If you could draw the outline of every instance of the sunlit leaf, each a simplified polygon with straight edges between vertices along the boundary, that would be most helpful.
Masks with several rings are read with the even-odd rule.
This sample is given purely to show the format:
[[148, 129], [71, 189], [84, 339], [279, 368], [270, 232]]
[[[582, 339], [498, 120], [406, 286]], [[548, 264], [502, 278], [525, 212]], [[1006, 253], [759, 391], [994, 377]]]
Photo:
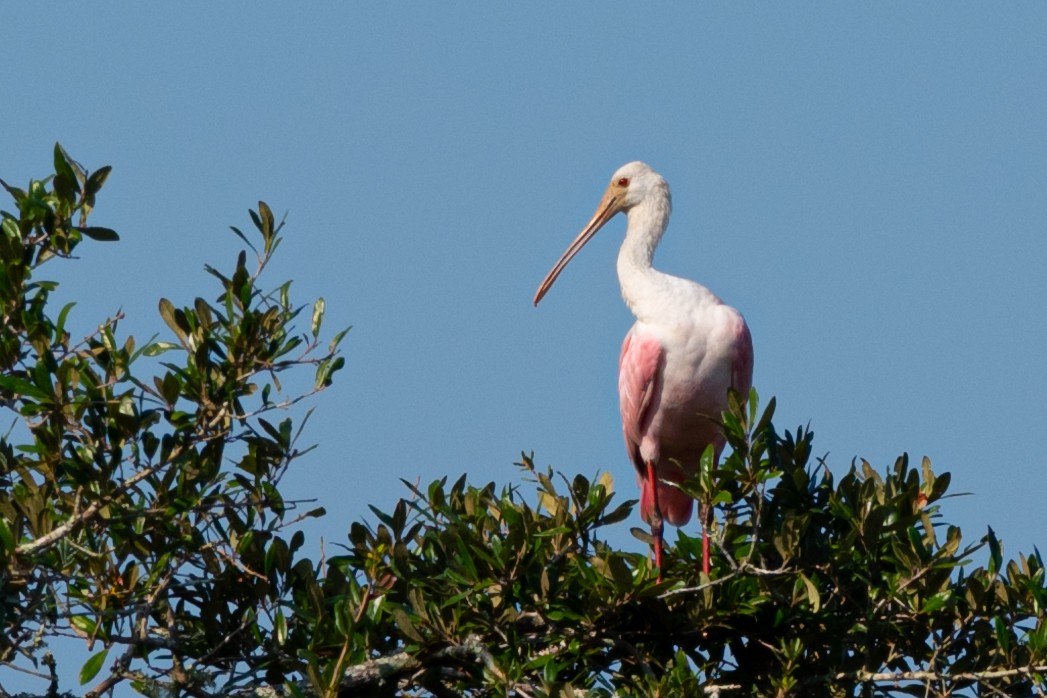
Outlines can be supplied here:
[[311, 326], [312, 334], [314, 338], [318, 337], [322, 323], [325, 305], [323, 298], [319, 298], [314, 302]]
[[180, 345], [169, 342], [159, 341], [155, 341], [143, 348], [143, 354], [146, 356], [153, 357], [169, 351], [181, 348]]
[[286, 618], [281, 609], [277, 609], [274, 621], [274, 635], [277, 645], [281, 646], [286, 644], [288, 631], [288, 627]]
[[159, 302], [159, 311], [162, 318], [169, 327], [184, 341], [187, 336], [187, 329], [179, 320], [177, 316], [177, 311], [172, 302], [165, 298], [161, 298]]
[[109, 650], [107, 648], [91, 656], [84, 664], [81, 668], [79, 675], [80, 685], [84, 685], [93, 679], [99, 672], [103, 666], [107, 658]]

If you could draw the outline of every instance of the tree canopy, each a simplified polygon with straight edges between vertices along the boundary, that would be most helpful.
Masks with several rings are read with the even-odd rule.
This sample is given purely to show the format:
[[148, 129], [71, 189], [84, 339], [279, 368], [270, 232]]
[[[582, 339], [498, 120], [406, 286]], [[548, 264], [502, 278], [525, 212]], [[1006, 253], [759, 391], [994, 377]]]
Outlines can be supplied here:
[[[141, 341], [120, 331], [120, 316], [104, 319], [88, 337], [72, 337], [67, 327], [73, 304], [56, 309], [48, 302], [57, 284], [39, 277], [45, 262], [69, 262], [80, 243], [117, 241], [117, 232], [87, 223], [111, 168], [88, 171], [56, 144], [53, 173], [22, 188], [1, 182], [13, 201], [0, 230], [0, 400], [16, 423], [0, 442], [0, 696], [6, 675], [36, 676], [40, 695], [64, 691], [93, 696], [128, 687], [148, 696], [288, 695], [293, 696], [791, 696], [1033, 696], [1047, 693], [1047, 588], [1038, 551], [1007, 561], [992, 529], [971, 544], [943, 518], [951, 477], [904, 455], [883, 472], [860, 460], [836, 471], [815, 457], [810, 429], [781, 430], [773, 423], [775, 401], [735, 395], [723, 421], [731, 452], [716, 468], [707, 452], [700, 475], [681, 486], [715, 508], [713, 569], [701, 574], [701, 540], [681, 530], [659, 572], [645, 553], [618, 549], [606, 541], [608, 526], [639, 522], [634, 500], [620, 498], [607, 474], [567, 475], [521, 454], [518, 481], [504, 484], [445, 478], [425, 485], [405, 482], [404, 498], [357, 521], [333, 524], [347, 533], [341, 545], [320, 551], [295, 524], [325, 512], [284, 500], [280, 480], [309, 448], [294, 406], [329, 386], [345, 362], [339, 348], [347, 330], [326, 336], [323, 301], [293, 303], [290, 282], [269, 286], [263, 274], [282, 241], [284, 227], [262, 201], [250, 213], [251, 229], [231, 229], [245, 246], [226, 272], [208, 266], [215, 287], [192, 299], [157, 301], [168, 334]], [[50, 641], [78, 637], [85, 650], [80, 658], [54, 655]], [[81, 686], [59, 686], [57, 661], [77, 661]], [[971, 562], [984, 547], [985, 566]]]

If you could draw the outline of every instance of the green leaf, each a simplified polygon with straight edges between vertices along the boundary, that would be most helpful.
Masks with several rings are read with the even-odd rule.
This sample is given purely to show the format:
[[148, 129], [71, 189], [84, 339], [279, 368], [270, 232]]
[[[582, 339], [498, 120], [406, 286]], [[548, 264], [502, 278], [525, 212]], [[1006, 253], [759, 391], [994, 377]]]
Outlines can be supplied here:
[[15, 544], [13, 534], [7, 522], [4, 518], [0, 518], [0, 552], [5, 557], [15, 550]]
[[211, 306], [203, 299], [197, 296], [194, 303], [194, 308], [199, 321], [199, 325], [208, 328], [212, 326], [214, 322], [214, 318]]
[[1005, 621], [1002, 617], [997, 616], [993, 618], [993, 623], [997, 642], [999, 646], [1005, 652], [1009, 652], [1011, 645], [1011, 627], [1009, 623]]
[[947, 490], [951, 482], [951, 473], [945, 472], [935, 478], [930, 494], [928, 496], [928, 502], [934, 502], [941, 498]]
[[271, 424], [270, 422], [263, 418], [259, 418], [258, 422], [274, 441], [281, 442], [282, 437], [278, 429]]
[[623, 593], [629, 591], [633, 585], [633, 580], [632, 573], [625, 561], [620, 555], [613, 555], [607, 558], [608, 567], [613, 579], [616, 588], [619, 593]]
[[724, 490], [720, 490], [715, 493], [710, 502], [714, 506], [725, 504], [729, 504], [734, 500], [731, 492]]
[[75, 302], [68, 302], [61, 310], [58, 316], [55, 326], [55, 331], [54, 335], [57, 341], [61, 341], [61, 337], [63, 334], [66, 321], [69, 313], [76, 304]]
[[70, 625], [86, 637], [94, 635], [97, 625], [93, 619], [83, 615], [75, 615], [70, 618]]
[[344, 329], [337, 333], [330, 343], [329, 348], [330, 353], [331, 351], [333, 353], [347, 333], [351, 330], [351, 326]]
[[340, 356], [333, 359], [326, 359], [321, 361], [317, 367], [315, 382], [314, 384], [317, 389], [325, 388], [331, 385], [331, 377], [335, 372], [343, 367], [345, 363], [345, 358]]
[[84, 235], [97, 241], [108, 242], [119, 241], [119, 235], [113, 230], [108, 228], [96, 226], [87, 226], [74, 228]]
[[86, 194], [92, 198], [102, 187], [106, 181], [113, 167], [107, 165], [100, 168], [91, 174], [88, 178], [85, 187]]
[[321, 297], [316, 300], [314, 304], [311, 325], [312, 332], [314, 339], [318, 337], [322, 323], [325, 307], [325, 300]]
[[806, 588], [807, 597], [814, 613], [818, 613], [821, 607], [821, 600], [819, 591], [812, 581], [805, 575], [801, 574], [800, 577]]
[[260, 223], [256, 219], [256, 223], [262, 233], [265, 244], [264, 248], [266, 253], [273, 251], [274, 227], [274, 217], [270, 208], [264, 201], [258, 201], [258, 209], [261, 219]]
[[172, 350], [181, 348], [179, 347], [181, 346], [170, 342], [159, 341], [155, 342], [152, 342], [143, 349], [143, 354], [149, 357], [153, 357]]
[[56, 141], [54, 151], [54, 166], [56, 175], [56, 179], [61, 178], [66, 181], [68, 187], [69, 187], [78, 194], [81, 191], [80, 186], [80, 178], [77, 174], [83, 175], [82, 168], [71, 159], [61, 145]]
[[924, 602], [922, 612], [929, 614], [933, 613], [946, 606], [952, 597], [952, 589], [947, 589], [933, 595]]
[[37, 399], [45, 399], [49, 397], [49, 394], [26, 380], [9, 375], [0, 375], [0, 389], [6, 390], [17, 395], [31, 397]]
[[988, 543], [990, 556], [989, 565], [989, 571], [990, 575], [996, 575], [1002, 568], [1002, 548], [992, 528], [988, 526], [988, 531], [985, 539]]
[[934, 476], [930, 459], [926, 455], [922, 457], [921, 465], [923, 478], [926, 483], [933, 483], [935, 475]]
[[[234, 234], [235, 234], [257, 254], [257, 250], [254, 246], [250, 241], [240, 229], [234, 226], [230, 226], [230, 228]], [[212, 269], [212, 273], [215, 273]]]
[[188, 327], [184, 321], [184, 316], [180, 318], [178, 312], [172, 302], [165, 298], [161, 298], [159, 302], [159, 311], [163, 320], [175, 333], [185, 343], [188, 337]]
[[[755, 433], [762, 433], [771, 423], [776, 405], [776, 398], [772, 396], [767, 405], [759, 421], [754, 429]], [[750, 404], [753, 405], [757, 404], [758, 397], [754, 388], [750, 392]]]
[[106, 661], [109, 649], [107, 648], [92, 656], [85, 662], [80, 671], [79, 676], [80, 685], [84, 685], [93, 679], [99, 672]]
[[603, 526], [619, 522], [629, 517], [637, 500], [630, 500], [621, 504], [615, 509], [598, 520], [595, 525]]
[[158, 381], [158, 386], [162, 395], [170, 407], [175, 405], [181, 392], [182, 385], [177, 375], [169, 372], [164, 375], [163, 379]]
[[4, 235], [8, 238], [14, 240], [21, 241], [21, 233], [15, 220], [11, 218], [5, 217], [1, 225]]
[[74, 186], [65, 174], [59, 174], [54, 177], [53, 184], [54, 190], [60, 199], [67, 202], [71, 205], [75, 203], [78, 193], [78, 185]]
[[397, 628], [409, 639], [418, 643], [424, 643], [424, 638], [415, 627], [406, 611], [402, 608], [397, 606], [392, 608], [392, 615]]
[[286, 618], [282, 611], [278, 608], [274, 620], [274, 633], [277, 644], [281, 646], [286, 643], [288, 630]]

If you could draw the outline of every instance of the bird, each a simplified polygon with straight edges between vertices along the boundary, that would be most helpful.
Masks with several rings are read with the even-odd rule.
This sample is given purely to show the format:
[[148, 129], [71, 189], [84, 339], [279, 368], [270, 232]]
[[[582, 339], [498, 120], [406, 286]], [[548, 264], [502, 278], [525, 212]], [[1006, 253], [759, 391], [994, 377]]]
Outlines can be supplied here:
[[[617, 256], [617, 271], [623, 299], [637, 320], [625, 337], [620, 354], [618, 383], [622, 426], [627, 452], [635, 467], [640, 491], [641, 516], [651, 527], [656, 568], [660, 580], [663, 561], [663, 521], [682, 527], [691, 519], [694, 499], [676, 485], [698, 472], [703, 452], [711, 445], [717, 462], [726, 443], [721, 422], [732, 388], [744, 402], [752, 384], [753, 350], [751, 333], [741, 313], [699, 283], [654, 269], [653, 256], [668, 226], [672, 207], [671, 191], [665, 179], [644, 162], [633, 161], [616, 170], [592, 218], [557, 261], [538, 288], [533, 301], [536, 307], [574, 256], [618, 213], [626, 213], [627, 223], [624, 241]], [[708, 527], [712, 524], [710, 507], [703, 502], [700, 513], [703, 537], [703, 571], [708, 576], [710, 568]]]

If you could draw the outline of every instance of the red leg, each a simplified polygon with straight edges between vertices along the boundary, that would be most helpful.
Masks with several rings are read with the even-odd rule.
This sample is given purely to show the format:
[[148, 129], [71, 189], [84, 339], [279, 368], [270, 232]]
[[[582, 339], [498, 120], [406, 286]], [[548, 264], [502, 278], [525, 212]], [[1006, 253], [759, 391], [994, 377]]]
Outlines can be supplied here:
[[658, 570], [658, 581], [662, 581], [662, 559], [663, 537], [663, 521], [658, 501], [658, 492], [657, 481], [653, 461], [647, 461], [647, 477], [652, 495], [652, 508], [650, 514], [650, 523], [654, 546], [655, 564]]

